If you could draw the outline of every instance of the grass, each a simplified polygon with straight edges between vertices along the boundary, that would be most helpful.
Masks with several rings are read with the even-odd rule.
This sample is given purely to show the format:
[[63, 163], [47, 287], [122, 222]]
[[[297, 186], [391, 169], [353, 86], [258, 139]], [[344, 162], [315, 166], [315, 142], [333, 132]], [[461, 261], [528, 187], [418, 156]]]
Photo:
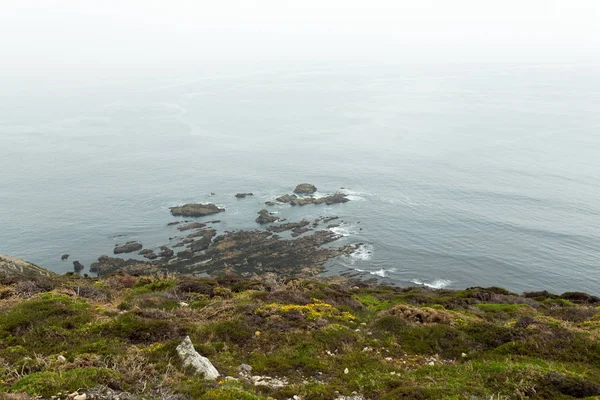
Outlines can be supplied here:
[[[79, 389], [83, 391], [106, 387], [148, 398], [213, 399], [287, 399], [297, 395], [305, 399], [331, 399], [356, 392], [370, 399], [567, 399], [600, 397], [600, 311], [597, 304], [577, 303], [547, 294], [528, 299], [498, 288], [475, 288], [458, 291], [364, 285], [360, 288], [317, 280], [292, 281], [274, 286], [241, 278], [137, 277], [116, 275], [98, 280], [73, 276], [48, 277], [46, 283], [34, 282], [38, 290], [22, 291], [35, 285], [17, 280], [2, 282], [0, 304], [0, 391], [26, 396], [51, 396]], [[217, 382], [205, 381], [181, 365], [175, 348], [189, 334], [197, 350], [212, 361], [223, 377]], [[252, 366], [254, 375], [286, 378], [288, 385], [271, 389], [239, 378], [238, 367], [242, 362]], [[588, 300], [580, 294], [571, 298]]]

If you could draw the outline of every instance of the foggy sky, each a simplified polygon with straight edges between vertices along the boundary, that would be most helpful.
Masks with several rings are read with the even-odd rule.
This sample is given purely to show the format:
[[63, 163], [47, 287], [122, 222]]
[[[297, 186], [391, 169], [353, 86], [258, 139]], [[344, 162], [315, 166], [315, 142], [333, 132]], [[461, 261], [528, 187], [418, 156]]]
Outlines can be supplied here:
[[44, 69], [81, 70], [99, 68], [133, 68], [147, 66], [169, 66], [177, 64], [328, 61], [424, 63], [455, 62], [582, 63], [599, 62], [600, 53], [600, 1], [596, 0], [348, 0], [160, 0], [2, 0], [0, 8], [0, 73], [22, 73]]

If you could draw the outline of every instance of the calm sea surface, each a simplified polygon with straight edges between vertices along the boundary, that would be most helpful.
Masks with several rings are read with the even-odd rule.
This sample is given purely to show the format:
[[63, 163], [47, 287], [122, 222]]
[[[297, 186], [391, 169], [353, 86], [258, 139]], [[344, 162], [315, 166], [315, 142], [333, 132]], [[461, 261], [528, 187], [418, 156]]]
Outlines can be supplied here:
[[[72, 259], [88, 265], [102, 254], [109, 254], [116, 243], [139, 239], [147, 248], [167, 243], [177, 230], [165, 224], [174, 220], [167, 208], [184, 202], [209, 201], [226, 207], [221, 229], [257, 228], [254, 219], [265, 201], [291, 191], [298, 182], [313, 182], [324, 195], [344, 187], [352, 202], [337, 206], [274, 207], [283, 216], [291, 220], [338, 214], [346, 223], [337, 231], [345, 235], [340, 243], [365, 243], [354, 256], [329, 263], [330, 274], [354, 270], [403, 285], [426, 284], [436, 287], [501, 286], [517, 291], [544, 289], [556, 292], [575, 290], [600, 294], [600, 66], [461, 67], [411, 69], [391, 67], [321, 67], [239, 73], [162, 74], [152, 78], [71, 84], [19, 85], [13, 81], [0, 97], [0, 253], [21, 257], [58, 272], [72, 271]], [[234, 193], [252, 191], [255, 197], [237, 201]], [[59, 261], [64, 252], [72, 255], [68, 262]]]

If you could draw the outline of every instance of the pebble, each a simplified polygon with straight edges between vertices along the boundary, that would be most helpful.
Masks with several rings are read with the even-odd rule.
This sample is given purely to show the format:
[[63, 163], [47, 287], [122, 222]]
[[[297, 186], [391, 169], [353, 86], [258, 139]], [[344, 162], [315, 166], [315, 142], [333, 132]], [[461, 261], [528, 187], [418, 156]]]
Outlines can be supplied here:
[[462, 358], [466, 358], [467, 356], [467, 354], [463, 352], [461, 355]]
[[349, 373], [349, 369], [347, 368], [344, 369], [344, 374], [348, 374]]

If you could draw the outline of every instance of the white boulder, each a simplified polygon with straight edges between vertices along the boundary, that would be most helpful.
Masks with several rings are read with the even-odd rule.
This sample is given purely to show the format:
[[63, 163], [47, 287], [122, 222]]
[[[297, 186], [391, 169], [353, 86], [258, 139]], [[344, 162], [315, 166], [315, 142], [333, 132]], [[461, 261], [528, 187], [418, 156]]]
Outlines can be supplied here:
[[217, 380], [219, 373], [208, 358], [201, 356], [195, 349], [188, 335], [186, 337], [176, 349], [185, 366], [190, 366], [195, 369], [198, 374], [202, 374], [206, 380]]

